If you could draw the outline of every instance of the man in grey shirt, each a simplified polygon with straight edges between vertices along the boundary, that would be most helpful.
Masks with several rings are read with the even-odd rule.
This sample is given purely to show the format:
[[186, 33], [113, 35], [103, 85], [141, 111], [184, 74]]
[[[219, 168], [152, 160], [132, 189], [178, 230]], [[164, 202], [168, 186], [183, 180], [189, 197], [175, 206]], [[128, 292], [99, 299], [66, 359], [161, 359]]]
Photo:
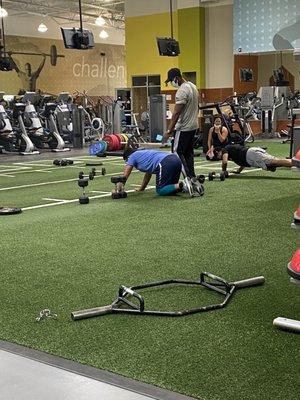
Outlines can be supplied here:
[[198, 191], [197, 188], [198, 184], [195, 173], [194, 166], [194, 138], [198, 128], [199, 98], [197, 87], [192, 83], [185, 80], [182, 76], [181, 71], [177, 68], [173, 68], [168, 71], [168, 77], [165, 82], [166, 84], [171, 83], [173, 87], [179, 88], [176, 94], [176, 103], [172, 119], [168, 129], [164, 136], [163, 142], [166, 142], [175, 129], [175, 132], [173, 152], [177, 153], [183, 165], [183, 172], [188, 181], [187, 183], [194, 191]]

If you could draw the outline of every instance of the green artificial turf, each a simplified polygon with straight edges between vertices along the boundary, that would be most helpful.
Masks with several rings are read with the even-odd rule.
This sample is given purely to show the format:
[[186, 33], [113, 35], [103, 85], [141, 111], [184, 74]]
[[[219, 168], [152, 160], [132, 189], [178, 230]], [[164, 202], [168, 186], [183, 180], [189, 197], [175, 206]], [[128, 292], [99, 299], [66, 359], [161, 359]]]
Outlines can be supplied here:
[[[299, 318], [299, 287], [290, 284], [286, 269], [287, 264], [300, 242], [299, 233], [290, 228], [294, 211], [299, 203], [300, 175], [282, 169], [274, 173], [255, 171], [231, 178], [225, 182], [205, 182], [206, 193], [204, 197], [191, 199], [185, 195], [163, 198], [156, 197], [154, 190], [130, 194], [126, 200], [112, 201], [109, 197], [92, 200], [88, 206], [81, 206], [77, 203], [27, 211], [18, 216], [0, 217], [1, 235], [0, 338], [90, 365], [204, 400], [267, 400], [276, 399], [295, 400], [300, 394], [299, 335], [277, 330], [272, 325], [273, 318], [280, 316]], [[264, 286], [238, 291], [226, 309], [176, 319], [145, 316], [112, 315], [74, 322], [70, 318], [71, 311], [109, 304], [115, 298], [120, 283], [129, 286], [157, 280], [173, 278], [196, 279], [204, 269], [231, 281], [264, 274], [267, 282]], [[146, 307], [158, 309], [179, 309], [206, 304], [219, 300], [215, 295], [196, 288], [173, 287], [165, 289], [153, 289], [145, 291]], [[76, 199], [80, 192], [75, 181], [0, 192], [0, 204], [31, 206], [48, 203], [42, 198]], [[15, 178], [0, 176], [0, 188], [76, 178], [80, 165], [73, 167], [52, 169], [50, 174], [40, 172], [15, 174]], [[111, 191], [110, 176], [97, 178], [87, 190]], [[49, 308], [58, 314], [58, 320], [47, 320], [38, 324], [34, 319], [42, 308]], [[288, 146], [277, 143], [266, 143], [270, 151], [283, 157], [288, 154]], [[119, 173], [123, 169], [119, 162], [106, 160], [107, 174]], [[138, 183], [143, 175], [135, 173], [129, 183]]]

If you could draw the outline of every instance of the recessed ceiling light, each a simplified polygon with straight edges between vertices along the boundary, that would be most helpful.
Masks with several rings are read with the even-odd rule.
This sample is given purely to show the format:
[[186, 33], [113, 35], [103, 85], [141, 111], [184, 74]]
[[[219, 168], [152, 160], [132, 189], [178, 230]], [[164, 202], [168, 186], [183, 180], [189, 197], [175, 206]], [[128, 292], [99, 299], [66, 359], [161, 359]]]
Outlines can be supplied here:
[[4, 8], [0, 7], [0, 18], [2, 18], [7, 17], [8, 13], [7, 12]]
[[38, 31], [42, 33], [43, 33], [47, 32], [48, 28], [47, 27], [44, 23], [41, 23], [38, 27]]
[[95, 23], [96, 25], [100, 26], [104, 26], [106, 22], [104, 18], [101, 16], [100, 16], [96, 18]]
[[109, 34], [104, 30], [102, 30], [99, 35], [100, 38], [105, 39], [109, 37]]

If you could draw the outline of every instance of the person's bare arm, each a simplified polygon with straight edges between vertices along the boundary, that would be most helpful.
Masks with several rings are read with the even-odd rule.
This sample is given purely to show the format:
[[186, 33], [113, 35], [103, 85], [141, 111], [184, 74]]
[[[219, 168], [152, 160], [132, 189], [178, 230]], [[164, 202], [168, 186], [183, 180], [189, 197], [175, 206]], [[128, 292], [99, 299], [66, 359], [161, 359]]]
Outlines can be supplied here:
[[13, 68], [17, 73], [18, 75], [20, 71], [20, 70], [18, 66], [14, 60], [13, 59], [10, 53], [8, 53], [10, 60], [12, 64]]
[[46, 59], [46, 55], [44, 53], [43, 55], [43, 59], [38, 68], [33, 74], [36, 78], [38, 78], [45, 64]]
[[218, 137], [221, 143], [222, 143], [227, 139], [228, 135], [228, 129], [225, 127], [223, 127], [222, 132], [217, 133], [218, 135]]
[[175, 127], [181, 114], [184, 107], [184, 104], [176, 104], [175, 107], [167, 132], [164, 133], [163, 140], [162, 142], [165, 143], [168, 141], [169, 137], [174, 130]]
[[149, 183], [151, 179], [152, 175], [153, 174], [145, 173], [141, 186], [135, 191], [141, 192], [145, 190]]
[[[133, 167], [128, 165], [126, 165], [123, 173], [123, 176], [126, 177], [126, 181], [127, 181], [133, 169]], [[118, 192], [122, 192], [124, 190], [125, 184], [124, 184], [120, 182], [117, 185], [117, 190]]]
[[213, 128], [210, 128], [208, 136], [208, 149], [209, 149], [208, 151], [209, 153], [212, 147], [212, 138]]

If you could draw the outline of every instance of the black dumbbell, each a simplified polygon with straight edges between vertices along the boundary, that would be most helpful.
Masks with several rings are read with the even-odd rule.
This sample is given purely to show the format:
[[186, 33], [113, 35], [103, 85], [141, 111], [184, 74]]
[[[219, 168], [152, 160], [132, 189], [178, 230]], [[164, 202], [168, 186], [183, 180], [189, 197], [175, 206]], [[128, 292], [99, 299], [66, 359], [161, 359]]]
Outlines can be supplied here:
[[199, 180], [199, 183], [203, 184], [205, 181], [205, 175], [201, 175], [203, 174], [197, 176], [197, 178], [198, 182]]
[[225, 172], [223, 171], [218, 174], [215, 174], [217, 173], [213, 171], [208, 174], [208, 179], [209, 181], [213, 181], [214, 179], [219, 178], [221, 182], [222, 181], [225, 181], [226, 177], [228, 177], [228, 173], [226, 170]]
[[73, 160], [65, 159], [60, 160], [56, 159], [53, 161], [53, 165], [59, 166], [63, 166], [72, 165], [74, 164], [74, 161]]
[[127, 194], [125, 191], [123, 192], [112, 193], [112, 199], [118, 199], [127, 198]]
[[82, 195], [79, 199], [79, 203], [82, 205], [89, 204], [89, 197], [85, 195]]
[[105, 176], [106, 174], [106, 169], [104, 168], [101, 169], [101, 171], [97, 171], [96, 168], [92, 168], [91, 173], [92, 174], [95, 176], [96, 176], [97, 172], [101, 173], [102, 176]]
[[90, 171], [89, 175], [85, 175], [83, 171], [79, 172], [79, 179], [89, 178], [87, 179], [92, 180], [94, 180], [94, 176], [96, 176], [91, 172]]
[[127, 194], [124, 190], [120, 191], [119, 191], [117, 186], [119, 182], [120, 183], [125, 184], [127, 180], [128, 179], [124, 176], [113, 176], [115, 177], [111, 177], [111, 182], [116, 185], [115, 193], [114, 191], [112, 194], [112, 199], [118, 199], [127, 198]]
[[89, 198], [90, 197], [86, 196], [85, 189], [89, 184], [89, 180], [86, 178], [79, 178], [78, 181], [78, 186], [82, 188], [83, 189], [83, 193], [81, 197], [80, 195], [79, 202], [80, 204], [84, 205], [89, 203]]
[[79, 176], [78, 182], [78, 186], [82, 188], [84, 188], [88, 186], [89, 182], [89, 180], [85, 178], [82, 177], [81, 179]]
[[112, 178], [111, 176], [111, 181], [113, 184], [122, 183], [126, 183], [127, 179], [125, 176], [113, 176]]

